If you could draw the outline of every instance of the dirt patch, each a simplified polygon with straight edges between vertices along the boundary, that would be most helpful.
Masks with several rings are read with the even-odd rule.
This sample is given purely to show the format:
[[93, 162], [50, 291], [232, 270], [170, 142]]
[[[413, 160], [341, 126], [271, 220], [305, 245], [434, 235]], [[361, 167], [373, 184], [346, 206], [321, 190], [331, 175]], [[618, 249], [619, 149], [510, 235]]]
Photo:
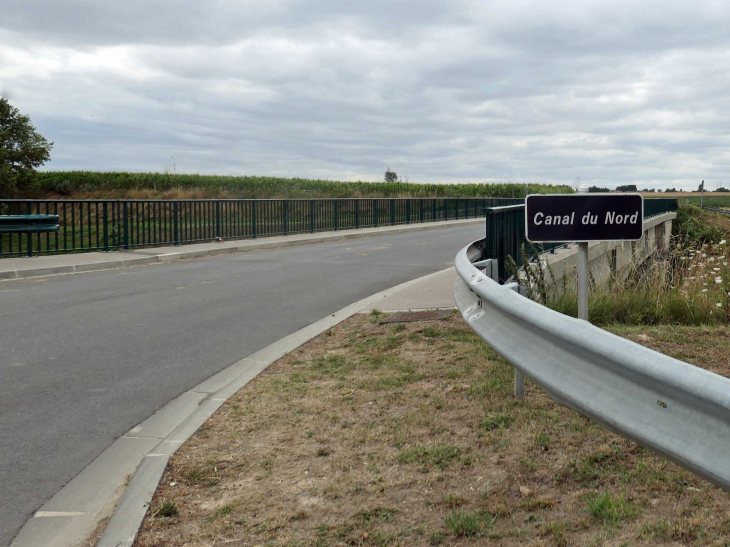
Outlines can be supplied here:
[[[230, 545], [235, 546], [419, 545], [721, 545], [730, 535], [730, 503], [727, 494], [671, 463], [554, 403], [543, 391], [528, 381], [524, 400], [511, 397], [513, 371], [455, 315], [443, 322], [379, 325], [377, 317], [355, 316], [274, 364], [229, 401], [172, 457], [136, 543], [137, 547]], [[730, 371], [727, 349], [710, 351], [712, 338], [728, 340], [728, 329], [683, 330], [687, 342], [673, 345], [668, 329], [656, 328], [620, 332], [650, 346], [674, 352], [693, 363], [726, 374]], [[696, 350], [682, 349], [702, 340]]]

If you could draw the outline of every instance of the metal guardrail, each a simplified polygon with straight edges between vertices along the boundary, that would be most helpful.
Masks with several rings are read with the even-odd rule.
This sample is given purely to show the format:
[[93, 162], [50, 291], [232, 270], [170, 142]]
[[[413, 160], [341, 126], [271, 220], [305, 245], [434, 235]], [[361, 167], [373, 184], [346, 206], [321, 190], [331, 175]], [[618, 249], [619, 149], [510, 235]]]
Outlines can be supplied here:
[[26, 234], [27, 244], [27, 252], [28, 256], [33, 256], [33, 249], [32, 245], [33, 241], [31, 234], [36, 234], [57, 232], [59, 228], [59, 217], [56, 215], [0, 215], [0, 239], [3, 234], [8, 234], [8, 238], [13, 236], [10, 234]]
[[724, 209], [712, 206], [703, 206], [702, 209], [705, 210], [722, 214], [729, 215], [730, 215], [730, 210], [726, 209]]
[[726, 490], [730, 487], [730, 380], [659, 353], [602, 330], [584, 321], [569, 317], [544, 307], [518, 294], [508, 285], [500, 285], [480, 271], [472, 264], [485, 259], [486, 241], [481, 240], [460, 250], [455, 261], [458, 276], [454, 284], [454, 297], [462, 316], [475, 332], [522, 373], [546, 390], [557, 402], [593, 419], [610, 429], [668, 458]]
[[32, 243], [25, 234], [0, 235], [0, 257], [24, 255], [32, 245], [38, 253], [55, 253], [131, 249], [149, 246], [175, 245], [223, 239], [240, 239], [313, 232], [429, 222], [482, 217], [484, 208], [525, 202], [522, 198], [348, 198], [344, 199], [200, 200], [22, 200], [0, 199], [0, 215], [54, 214], [60, 216], [60, 230], [53, 236], [36, 234]]

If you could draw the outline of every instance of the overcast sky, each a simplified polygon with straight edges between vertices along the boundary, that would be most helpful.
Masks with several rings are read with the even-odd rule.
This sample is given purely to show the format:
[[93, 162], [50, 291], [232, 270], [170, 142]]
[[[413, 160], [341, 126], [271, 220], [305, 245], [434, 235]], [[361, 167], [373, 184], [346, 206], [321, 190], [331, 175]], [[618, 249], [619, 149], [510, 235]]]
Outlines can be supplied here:
[[359, 1], [327, 0], [2, 0], [0, 23], [0, 94], [32, 119], [39, 131], [55, 143], [49, 169], [173, 171], [221, 174], [251, 174], [380, 181], [387, 166], [414, 182], [548, 182], [610, 185], [636, 183], [643, 187], [695, 187], [704, 178], [710, 188], [730, 182], [730, 3], [725, 1], [645, 0], [486, 1], [482, 0]]

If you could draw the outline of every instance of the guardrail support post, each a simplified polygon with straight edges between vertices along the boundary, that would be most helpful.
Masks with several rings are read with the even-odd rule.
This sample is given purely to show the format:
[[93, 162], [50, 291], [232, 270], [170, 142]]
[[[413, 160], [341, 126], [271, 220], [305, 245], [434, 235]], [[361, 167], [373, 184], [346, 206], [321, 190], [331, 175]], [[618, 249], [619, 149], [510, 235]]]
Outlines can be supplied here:
[[[514, 394], [515, 398], [524, 398], [525, 381], [525, 376], [523, 372], [515, 366], [514, 369]], [[524, 296], [526, 296], [527, 291], [525, 287], [520, 286], [519, 283], [511, 283], [506, 286]], [[492, 271], [496, 272], [498, 268], [494, 267]]]
[[257, 238], [257, 203], [259, 203], [255, 200], [251, 200], [252, 208], [252, 215], [251, 219], [252, 225], [252, 236], [253, 238]]
[[315, 229], [314, 228], [314, 200], [310, 200], [310, 233], [314, 233]]
[[222, 238], [221, 221], [221, 203], [219, 199], [215, 205], [216, 205], [215, 209], [216, 219], [216, 238]]
[[395, 199], [393, 198], [391, 198], [391, 220], [390, 224], [393, 225], [395, 225]]
[[339, 212], [338, 201], [336, 198], [334, 201], [333, 209], [334, 215], [334, 231], [338, 231], [338, 216]]
[[356, 198], [355, 203], [355, 228], [359, 230], [359, 206], [360, 200]]
[[421, 197], [419, 201], [420, 213], [419, 217], [420, 219], [420, 223], [424, 223], [424, 199], [422, 198]]

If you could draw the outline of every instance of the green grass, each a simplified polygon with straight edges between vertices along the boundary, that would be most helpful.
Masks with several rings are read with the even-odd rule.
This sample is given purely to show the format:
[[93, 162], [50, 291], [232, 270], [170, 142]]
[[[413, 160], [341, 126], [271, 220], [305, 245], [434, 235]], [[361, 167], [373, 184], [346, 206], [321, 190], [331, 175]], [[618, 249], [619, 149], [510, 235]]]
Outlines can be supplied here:
[[585, 498], [586, 507], [588, 511], [593, 517], [603, 521], [604, 524], [615, 525], [624, 520], [630, 519], [636, 515], [636, 511], [631, 501], [626, 498], [625, 494], [617, 495], [604, 491], [605, 492], [588, 494]]
[[[109, 192], [121, 192], [137, 190], [152, 190], [159, 192], [181, 189], [205, 190], [211, 194], [228, 193], [240, 198], [263, 198], [282, 197], [293, 198], [338, 197], [499, 197], [507, 198], [525, 197], [525, 184], [504, 183], [488, 184], [433, 184], [335, 181], [261, 176], [229, 176], [184, 174], [72, 171], [47, 171], [37, 173], [35, 188], [30, 191], [36, 193], [51, 192], [66, 195], [82, 192], [104, 191]], [[573, 189], [569, 186], [556, 186], [540, 184], [529, 184], [529, 193], [570, 193]]]
[[419, 445], [408, 449], [400, 453], [398, 457], [399, 462], [405, 464], [417, 464], [423, 466], [426, 471], [432, 467], [445, 468], [461, 454], [457, 447], [451, 446], [441, 443], [435, 443], [429, 446]]
[[455, 536], [464, 537], [477, 537], [482, 536], [494, 525], [498, 518], [498, 515], [493, 515], [485, 511], [475, 512], [468, 512], [460, 509], [453, 511], [445, 517], [445, 523]]
[[501, 414], [487, 416], [480, 421], [480, 427], [485, 430], [490, 431], [498, 429], [504, 429], [509, 428], [513, 421], [515, 419], [509, 415]]
[[173, 518], [179, 516], [179, 510], [174, 502], [167, 500], [161, 505], [155, 516], [162, 518]]

